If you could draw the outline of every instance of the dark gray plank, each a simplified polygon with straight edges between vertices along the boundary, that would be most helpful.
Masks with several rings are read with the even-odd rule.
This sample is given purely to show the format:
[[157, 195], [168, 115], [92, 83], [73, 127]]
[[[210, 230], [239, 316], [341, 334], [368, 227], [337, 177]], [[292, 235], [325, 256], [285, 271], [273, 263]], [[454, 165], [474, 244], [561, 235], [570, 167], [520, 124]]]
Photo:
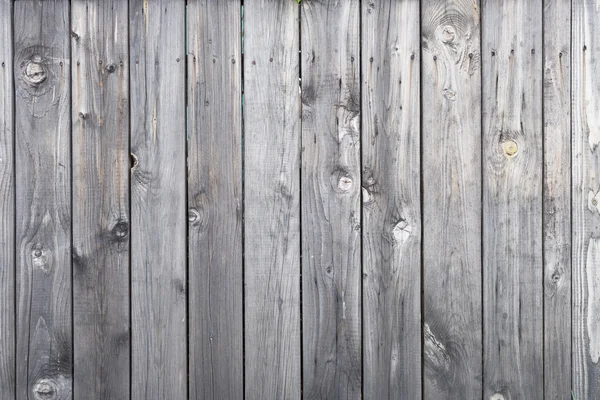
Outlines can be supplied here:
[[420, 170], [420, 54], [419, 0], [362, 2], [362, 124], [363, 168], [362, 172], [363, 240], [364, 397], [368, 399], [421, 399], [421, 249]]
[[193, 0], [188, 3], [188, 110], [189, 114], [188, 133], [188, 167], [189, 283], [190, 398], [219, 399], [243, 399], [243, 331], [242, 210], [242, 184], [241, 65], [241, 0], [218, 2], [211, 0]]
[[0, 5], [0, 387], [3, 395], [8, 399], [15, 397], [15, 306], [14, 302], [15, 246], [14, 236], [15, 232], [14, 155], [13, 113], [14, 95], [13, 78], [12, 25], [12, 9], [10, 0], [1, 0]]
[[422, 57], [423, 205], [424, 365], [425, 369], [424, 397], [432, 399], [459, 399], [482, 398], [482, 356], [481, 209], [481, 96], [480, 9], [478, 0], [425, 0], [421, 6]]
[[598, 145], [600, 144], [600, 66], [597, 62], [597, 57], [600, 52], [600, 10], [594, 0], [573, 0], [572, 5], [572, 76], [572, 268], [572, 388], [575, 399], [600, 399], [600, 307], [600, 162]]
[[73, 249], [74, 397], [90, 399], [124, 399], [129, 397], [130, 384], [129, 279], [129, 98], [128, 22], [126, 2], [115, 0], [99, 2], [90, 0], [73, 0], [71, 9], [73, 173]]
[[544, 227], [544, 325], [544, 398], [554, 400], [569, 399], [571, 395], [571, 189], [571, 89], [571, 57], [570, 53], [571, 23], [571, 0], [544, 0], [544, 77], [543, 89], [544, 117]]
[[361, 353], [361, 282], [360, 205], [361, 186], [360, 171], [360, 45], [359, 0], [339, 2], [302, 2], [301, 20], [302, 76], [302, 166], [301, 189], [302, 211], [302, 261], [303, 375], [303, 397], [311, 399], [357, 399], [361, 397], [362, 366]]
[[300, 184], [299, 180], [300, 108], [299, 79], [299, 8], [295, 1], [253, 0], [244, 3], [244, 149], [245, 227], [245, 396], [249, 399], [299, 399], [301, 394], [300, 307]]
[[542, 140], [542, 0], [516, 0], [501, 2], [486, 0], [483, 5], [482, 41], [483, 143], [483, 167], [484, 171], [483, 204], [484, 224], [483, 228], [484, 320], [484, 397], [498, 399], [543, 399], [543, 365], [542, 288], [543, 276], [542, 253], [542, 173], [543, 163]]
[[182, 399], [187, 397], [186, 268], [186, 186], [185, 31], [185, 0], [132, 0], [129, 5], [130, 27], [131, 148], [132, 158], [131, 187], [131, 230], [132, 374], [132, 399]]
[[71, 261], [71, 145], [69, 17], [69, 0], [44, 1], [33, 0], [14, 2], [14, 45], [16, 175], [16, 243], [18, 251], [16, 257], [17, 291], [17, 398], [42, 398], [52, 393], [52, 399], [70, 399], [72, 395], [72, 312]]

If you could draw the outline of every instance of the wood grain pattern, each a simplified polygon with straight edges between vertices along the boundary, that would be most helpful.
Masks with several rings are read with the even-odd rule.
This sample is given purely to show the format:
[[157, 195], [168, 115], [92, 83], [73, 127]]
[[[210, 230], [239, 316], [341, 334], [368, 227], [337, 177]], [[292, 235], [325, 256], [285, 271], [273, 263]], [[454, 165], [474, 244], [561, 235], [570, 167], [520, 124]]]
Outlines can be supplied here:
[[242, 192], [242, 141], [241, 107], [242, 103], [241, 60], [241, 5], [239, 0], [216, 2], [212, 0], [196, 0], [188, 2], [188, 30], [189, 54], [187, 58], [189, 123], [188, 128], [188, 192], [189, 250], [190, 398], [221, 399], [243, 399], [243, 349]]
[[173, 399], [185, 399], [187, 394], [186, 252], [186, 153], [185, 62], [185, 0], [158, 0], [154, 1], [134, 0], [129, 3], [130, 35], [131, 151], [132, 155], [131, 188], [131, 249], [132, 355], [131, 398], [136, 399], [166, 398]]
[[544, 398], [553, 400], [568, 399], [571, 395], [571, 141], [571, 51], [570, 47], [571, 31], [571, 0], [545, 0], [544, 5], [544, 26], [548, 28], [543, 30], [544, 62], [543, 90], [544, 116], [544, 209], [543, 213], [544, 273]]
[[16, 397], [39, 399], [51, 392], [54, 399], [70, 399], [72, 395], [72, 359], [71, 222], [71, 152], [69, 14], [69, 2], [65, 0], [45, 1], [32, 0], [14, 2], [14, 49], [16, 174], [16, 227], [17, 321], [17, 354]]
[[127, 19], [127, 4], [119, 1], [106, 1], [101, 3], [89, 0], [73, 0], [71, 10], [72, 90], [73, 174], [73, 249], [74, 397], [90, 399], [129, 399], [130, 382], [129, 245], [129, 78]]
[[245, 227], [245, 396], [249, 399], [299, 399], [301, 395], [300, 306], [300, 176], [299, 167], [300, 153], [299, 34], [299, 8], [295, 1], [253, 0], [244, 3], [244, 147]]
[[10, 0], [1, 0], [0, 5], [0, 387], [4, 396], [10, 399], [15, 397], [15, 301], [15, 196], [14, 189], [15, 185], [14, 168], [14, 105], [12, 29], [12, 5]]
[[484, 297], [483, 301], [484, 363], [484, 397], [498, 399], [524, 398], [543, 399], [543, 374], [542, 353], [543, 349], [542, 302], [543, 265], [542, 260], [542, 172], [543, 168], [542, 135], [542, 1], [512, 0], [504, 3], [486, 0], [483, 5], [482, 43], [483, 77], [483, 169], [484, 175], [483, 198], [483, 249]]
[[572, 386], [573, 394], [576, 399], [600, 399], [600, 312], [600, 183], [600, 162], [598, 144], [600, 144], [600, 89], [598, 75], [600, 69], [595, 56], [600, 53], [600, 10], [596, 2], [591, 0], [573, 0], [572, 5], [572, 86], [572, 262]]
[[364, 397], [376, 399], [392, 398], [421, 399], [421, 273], [420, 120], [420, 51], [419, 0], [382, 2], [362, 1], [362, 126], [363, 280]]
[[421, 3], [422, 61], [423, 200], [423, 221], [424, 347], [423, 351], [425, 372], [424, 397], [434, 399], [480, 398], [482, 394], [481, 229], [481, 96], [480, 7], [477, 0], [428, 0]]
[[302, 261], [303, 373], [303, 399], [357, 399], [361, 397], [361, 286], [360, 199], [361, 191], [360, 168], [360, 21], [360, 3], [354, 0], [342, 2], [303, 2], [301, 11], [302, 85], [302, 165], [301, 188], [302, 210]]

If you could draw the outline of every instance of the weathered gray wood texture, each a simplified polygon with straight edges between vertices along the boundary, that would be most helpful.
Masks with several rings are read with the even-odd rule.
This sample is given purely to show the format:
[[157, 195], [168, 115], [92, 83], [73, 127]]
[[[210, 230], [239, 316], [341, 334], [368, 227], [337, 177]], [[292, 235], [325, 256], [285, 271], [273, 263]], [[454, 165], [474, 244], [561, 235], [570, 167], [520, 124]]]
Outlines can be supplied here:
[[544, 13], [543, 50], [544, 158], [543, 204], [544, 290], [544, 398], [553, 400], [568, 399], [571, 395], [571, 184], [571, 49], [570, 45], [571, 23], [571, 0], [544, 0]]
[[15, 289], [14, 285], [15, 271], [15, 198], [14, 188], [15, 184], [14, 173], [14, 107], [13, 73], [12, 8], [10, 0], [2, 0], [0, 4], [0, 387], [7, 398], [15, 398], [15, 312]]
[[585, 0], [574, 0], [572, 4], [572, 149], [572, 280], [572, 391], [576, 399], [600, 399], [600, 308], [600, 183], [600, 164], [598, 144], [600, 144], [600, 81], [598, 77], [600, 67], [595, 59], [600, 50], [600, 10], [595, 1]]
[[16, 172], [16, 287], [17, 311], [16, 398], [41, 398], [51, 392], [54, 399], [70, 399], [72, 395], [72, 366], [73, 354], [72, 331], [71, 242], [71, 152], [69, 2], [65, 0], [50, 1], [18, 1], [14, 3], [14, 56]]
[[404, 0], [387, 2], [362, 1], [362, 83], [362, 137], [363, 287], [364, 397], [378, 399], [388, 398], [421, 399], [421, 223], [420, 146], [420, 6], [418, 0]]
[[483, 76], [482, 80], [483, 154], [483, 265], [484, 398], [504, 399], [520, 398], [543, 399], [543, 321], [542, 204], [543, 136], [542, 113], [542, 0], [518, 0], [503, 2], [487, 0], [483, 2], [482, 46]]
[[73, 0], [71, 4], [71, 38], [72, 60], [71, 71], [72, 93], [73, 193], [73, 269], [74, 398], [94, 399], [129, 399], [130, 384], [129, 246], [129, 83], [127, 3], [118, 1], [97, 2], [89, 0]]
[[455, 399], [482, 398], [482, 370], [481, 227], [481, 64], [480, 37], [480, 3], [472, 0], [424, 0], [421, 7], [422, 65], [423, 215], [423, 277], [424, 297], [423, 301], [424, 335], [423, 361], [425, 370], [424, 383], [424, 398]]
[[295, 1], [257, 0], [244, 3], [244, 172], [245, 258], [245, 396], [249, 399], [299, 399], [301, 395], [300, 275], [300, 151], [299, 34], [299, 8]]
[[212, 0], [195, 0], [188, 3], [188, 109], [188, 168], [189, 284], [190, 398], [243, 399], [243, 347], [242, 182], [242, 110], [241, 5], [239, 0], [216, 2]]
[[303, 338], [303, 397], [311, 399], [357, 399], [361, 397], [362, 366], [361, 335], [361, 215], [360, 205], [361, 187], [360, 154], [360, 1], [353, 0], [341, 2], [303, 2], [301, 7], [302, 135], [301, 201], [302, 207], [302, 304]]
[[129, 5], [131, 124], [130, 137], [132, 165], [131, 170], [131, 278], [132, 348], [131, 395], [132, 399], [181, 399], [187, 397], [187, 365], [186, 220], [186, 156], [185, 17], [185, 0], [130, 0]]

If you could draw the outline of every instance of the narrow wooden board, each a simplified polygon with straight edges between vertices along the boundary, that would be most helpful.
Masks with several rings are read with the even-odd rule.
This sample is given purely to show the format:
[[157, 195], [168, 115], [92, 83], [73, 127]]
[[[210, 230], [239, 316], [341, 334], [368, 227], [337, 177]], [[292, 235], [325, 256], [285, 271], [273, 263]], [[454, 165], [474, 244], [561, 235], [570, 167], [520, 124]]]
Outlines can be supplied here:
[[190, 398], [243, 399], [243, 339], [242, 200], [242, 132], [241, 109], [242, 104], [241, 61], [241, 0], [218, 2], [211, 0], [193, 0], [188, 3], [188, 114], [188, 162], [189, 286]]
[[131, 249], [132, 355], [131, 398], [136, 399], [164, 398], [173, 399], [187, 398], [186, 244], [186, 180], [185, 35], [185, 0], [162, 0], [158, 1], [132, 0], [129, 5], [130, 27], [131, 156], [132, 160], [131, 183]]
[[303, 346], [303, 398], [357, 399], [361, 397], [362, 368], [361, 341], [361, 227], [360, 197], [361, 193], [360, 157], [360, 2], [353, 0], [341, 2], [301, 2], [302, 94], [302, 160], [301, 193], [302, 215], [302, 296]]
[[437, 399], [482, 398], [482, 292], [481, 272], [482, 194], [481, 157], [481, 84], [480, 3], [472, 0], [427, 0], [422, 3], [421, 16], [422, 52], [423, 212], [424, 359], [424, 398]]
[[484, 398], [503, 399], [543, 399], [543, 369], [542, 356], [543, 346], [542, 305], [543, 277], [542, 250], [542, 173], [543, 169], [542, 136], [542, 0], [516, 0], [505, 3], [487, 0], [483, 4], [482, 44], [483, 142], [483, 206], [484, 224], [483, 228], [484, 322]]
[[571, 45], [572, 61], [572, 249], [572, 392], [575, 399], [600, 399], [600, 297], [600, 150], [598, 146], [600, 142], [600, 67], [596, 59], [600, 51], [600, 12], [595, 1], [589, 0], [573, 0], [572, 5], [572, 40]]
[[299, 32], [299, 8], [295, 1], [255, 0], [244, 4], [244, 150], [245, 280], [245, 396], [250, 399], [299, 399], [301, 395], [300, 302], [300, 174], [299, 169], [300, 153]]
[[69, 0], [49, 1], [19, 1], [14, 3], [14, 49], [16, 176], [16, 226], [17, 322], [17, 372], [16, 376], [17, 398], [42, 398], [51, 392], [54, 399], [70, 399], [72, 395], [72, 296], [71, 273], [71, 153]]
[[381, 399], [390, 398], [421, 399], [421, 260], [420, 131], [420, 51], [419, 0], [384, 2], [362, 1], [362, 138], [363, 268], [363, 314], [364, 398]]
[[129, 245], [129, 110], [128, 14], [127, 3], [117, 0], [99, 2], [90, 0], [73, 0], [71, 11], [72, 86], [73, 182], [73, 313], [74, 353], [74, 397], [90, 399], [129, 399], [130, 382]]
[[571, 180], [571, 50], [570, 46], [571, 34], [571, 0], [544, 0], [544, 67], [543, 85], [544, 123], [544, 208], [543, 212], [544, 276], [544, 398], [554, 400], [570, 399], [571, 393]]
[[12, 31], [12, 5], [10, 0], [1, 0], [0, 5], [0, 386], [2, 393], [8, 400], [15, 397], [15, 292], [15, 243], [14, 144], [14, 122], [13, 107], [14, 101]]

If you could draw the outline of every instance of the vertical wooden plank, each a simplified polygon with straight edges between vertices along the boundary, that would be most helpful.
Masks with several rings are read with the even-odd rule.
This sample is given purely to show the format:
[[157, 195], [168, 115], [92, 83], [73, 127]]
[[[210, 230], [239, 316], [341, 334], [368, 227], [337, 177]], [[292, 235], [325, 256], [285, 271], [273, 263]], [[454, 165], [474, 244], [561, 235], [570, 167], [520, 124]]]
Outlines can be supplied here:
[[42, 398], [51, 392], [54, 399], [68, 399], [72, 397], [72, 318], [71, 251], [71, 182], [69, 2], [65, 0], [45, 1], [32, 0], [14, 2], [14, 49], [16, 168], [16, 238], [18, 249], [16, 258], [17, 288], [17, 398]]
[[244, 105], [245, 227], [245, 396], [249, 399], [299, 399], [301, 394], [300, 307], [300, 223], [299, 202], [300, 198], [299, 165], [300, 122], [299, 67], [299, 8], [295, 1], [253, 0], [244, 3]]
[[363, 207], [363, 240], [364, 398], [375, 399], [391, 398], [421, 399], [421, 243], [420, 170], [420, 35], [419, 18], [420, 6], [417, 0], [362, 2], [362, 135], [363, 157], [362, 185]]
[[131, 0], [130, 7], [131, 150], [132, 154], [131, 192], [132, 314], [132, 399], [162, 398], [182, 399], [187, 397], [186, 248], [186, 178], [185, 37], [185, 0]]
[[187, 58], [188, 72], [189, 135], [188, 150], [189, 284], [190, 398], [243, 399], [243, 357], [242, 202], [242, 184], [241, 65], [241, 0], [218, 2], [211, 0], [193, 0], [188, 3], [188, 29], [189, 53]]
[[302, 251], [303, 381], [304, 398], [357, 399], [361, 397], [362, 366], [361, 353], [361, 309], [360, 174], [360, 3], [353, 0], [342, 2], [302, 2], [301, 24], [302, 72], [302, 167], [301, 188], [302, 210]]
[[521, 398], [532, 399], [543, 399], [542, 329], [542, 167], [542, 0], [513, 0], [505, 2], [486, 0], [483, 5], [482, 42], [483, 74], [483, 167], [484, 171], [483, 204], [484, 225], [483, 230], [484, 314], [484, 398], [505, 399]]
[[570, 398], [571, 394], [571, 201], [571, 64], [571, 0], [544, 0], [544, 81], [543, 85], [544, 139], [544, 227], [544, 317], [544, 398], [555, 400]]
[[482, 398], [482, 328], [481, 273], [481, 97], [480, 8], [478, 0], [427, 0], [422, 3], [422, 60], [423, 206], [424, 365], [425, 369], [424, 397], [433, 399]]
[[14, 100], [12, 46], [12, 5], [10, 0], [1, 0], [0, 5], [0, 387], [4, 396], [8, 399], [15, 397], [15, 308], [14, 300], [15, 252], [15, 236], [14, 151], [14, 127], [13, 104]]
[[73, 0], [71, 10], [72, 88], [73, 176], [73, 207], [74, 397], [90, 399], [129, 398], [130, 325], [129, 306], [129, 96], [128, 30], [127, 3], [119, 1]]
[[598, 145], [600, 144], [600, 91], [599, 80], [600, 66], [597, 62], [597, 56], [600, 52], [600, 10], [596, 1], [590, 0], [573, 0], [572, 5], [572, 135], [572, 278], [572, 380], [573, 394], [576, 399], [600, 399], [600, 303], [600, 162]]

